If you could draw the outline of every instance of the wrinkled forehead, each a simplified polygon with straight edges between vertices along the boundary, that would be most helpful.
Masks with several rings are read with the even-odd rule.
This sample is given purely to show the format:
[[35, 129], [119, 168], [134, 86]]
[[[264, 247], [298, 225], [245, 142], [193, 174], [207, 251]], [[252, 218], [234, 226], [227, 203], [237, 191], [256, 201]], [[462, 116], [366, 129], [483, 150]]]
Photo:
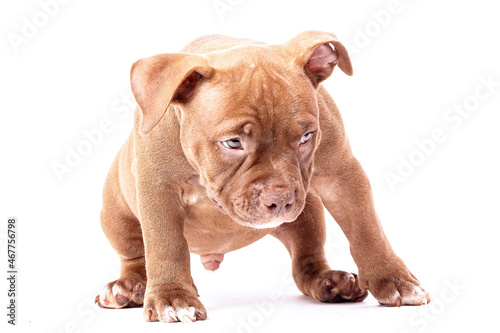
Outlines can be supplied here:
[[210, 122], [223, 122], [229, 117], [258, 118], [263, 125], [270, 124], [277, 122], [312, 122], [317, 121], [318, 113], [315, 90], [302, 69], [294, 67], [291, 61], [285, 54], [281, 54], [271, 46], [251, 46], [219, 53], [208, 54], [209, 64], [215, 68], [215, 74], [210, 79], [205, 88], [200, 91], [202, 97], [208, 104], [205, 109]]

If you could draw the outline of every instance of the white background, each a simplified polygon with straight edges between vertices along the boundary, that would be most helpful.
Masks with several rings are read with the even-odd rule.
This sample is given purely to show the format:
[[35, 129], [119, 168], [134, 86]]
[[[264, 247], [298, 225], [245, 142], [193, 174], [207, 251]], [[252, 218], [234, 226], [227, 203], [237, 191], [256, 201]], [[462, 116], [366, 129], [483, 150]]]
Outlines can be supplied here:
[[[6, 325], [7, 279], [1, 278], [1, 325], [13, 332], [164, 332], [291, 332], [340, 330], [386, 332], [438, 332], [458, 330], [480, 330], [495, 324], [499, 309], [497, 297], [499, 204], [500, 82], [499, 11], [492, 0], [458, 1], [402, 0], [390, 16], [381, 14], [393, 8], [390, 0], [362, 1], [267, 1], [263, 0], [147, 1], [69, 1], [46, 15], [37, 0], [1, 2], [1, 108], [0, 213], [2, 238], [0, 267], [6, 268], [6, 223], [8, 216], [18, 217], [18, 327]], [[218, 272], [205, 272], [197, 256], [192, 256], [192, 274], [210, 319], [192, 324], [143, 323], [142, 309], [102, 310], [92, 304], [101, 287], [118, 276], [118, 259], [101, 230], [99, 222], [102, 184], [112, 160], [132, 128], [132, 108], [121, 99], [130, 98], [129, 71], [134, 60], [160, 53], [175, 52], [192, 39], [205, 34], [219, 33], [280, 44], [303, 30], [333, 31], [349, 47], [355, 75], [350, 78], [337, 69], [325, 85], [341, 110], [354, 153], [362, 163], [372, 183], [378, 212], [393, 247], [431, 294], [434, 302], [424, 307], [384, 308], [371, 297], [361, 304], [323, 304], [301, 295], [289, 278], [290, 260], [284, 247], [271, 236], [237, 252], [227, 254]], [[64, 163], [69, 151], [86, 141], [84, 132], [97, 129], [105, 118], [113, 128], [91, 147], [91, 152], [59, 180], [53, 169], [54, 162]], [[329, 216], [328, 257], [333, 268], [356, 272], [344, 235]], [[385, 177], [388, 172], [397, 174], [401, 158], [419, 163], [391, 189]], [[440, 128], [446, 138], [424, 154], [415, 143], [430, 139], [434, 130]], [[23, 34], [24, 25], [35, 21], [40, 27], [15, 48], [9, 39]], [[451, 121], [444, 118], [455, 105], [470, 108], [469, 116]], [[221, 14], [213, 5], [222, 3], [231, 7]], [[481, 78], [497, 83], [488, 88], [481, 83]]]

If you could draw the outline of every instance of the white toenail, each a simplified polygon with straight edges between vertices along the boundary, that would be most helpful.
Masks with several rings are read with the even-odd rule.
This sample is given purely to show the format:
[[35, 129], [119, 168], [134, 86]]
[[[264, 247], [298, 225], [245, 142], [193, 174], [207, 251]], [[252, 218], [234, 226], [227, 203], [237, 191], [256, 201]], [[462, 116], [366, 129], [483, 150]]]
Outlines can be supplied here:
[[106, 289], [102, 289], [104, 290], [101, 290], [99, 298], [100, 298], [100, 300], [101, 304], [105, 304], [107, 302], [106, 295]]
[[425, 294], [419, 287], [413, 286], [411, 290], [411, 292], [409, 296], [404, 299], [404, 304], [415, 305], [417, 305], [426, 304], [427, 300], [426, 299]]
[[185, 322], [193, 322], [196, 320], [195, 313], [195, 309], [194, 307], [191, 307], [187, 308], [182, 308], [177, 311], [177, 315], [178, 315], [180, 321]]

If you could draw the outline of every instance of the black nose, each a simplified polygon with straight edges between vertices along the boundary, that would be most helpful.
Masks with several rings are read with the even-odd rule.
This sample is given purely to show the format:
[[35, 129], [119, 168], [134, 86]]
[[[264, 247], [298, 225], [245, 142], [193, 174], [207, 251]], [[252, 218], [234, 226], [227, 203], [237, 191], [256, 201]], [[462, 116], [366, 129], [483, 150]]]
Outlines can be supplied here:
[[276, 217], [288, 213], [291, 209], [295, 201], [295, 191], [289, 190], [285, 190], [273, 189], [265, 192], [260, 195], [260, 199], [265, 208], [268, 212]]

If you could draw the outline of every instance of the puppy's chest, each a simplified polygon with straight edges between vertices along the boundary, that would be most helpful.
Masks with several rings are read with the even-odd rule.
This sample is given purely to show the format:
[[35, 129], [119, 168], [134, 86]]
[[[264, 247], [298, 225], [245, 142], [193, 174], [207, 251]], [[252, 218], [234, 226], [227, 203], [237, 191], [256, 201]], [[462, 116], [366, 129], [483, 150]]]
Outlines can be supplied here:
[[216, 203], [216, 202], [208, 197], [206, 188], [199, 182], [199, 176], [195, 174], [188, 177], [182, 184], [182, 201], [186, 208], [186, 214], [185, 229], [195, 228], [201, 232], [222, 232], [227, 230], [230, 225], [235, 224], [229, 216], [224, 213]]
[[208, 197], [205, 187], [199, 183], [199, 178], [194, 175], [183, 183], [182, 201], [186, 206], [186, 215], [184, 223], [184, 234], [189, 246], [190, 252], [202, 255], [213, 253], [223, 254], [243, 247], [248, 245], [263, 237], [266, 233], [242, 226], [232, 220], [213, 200]]

